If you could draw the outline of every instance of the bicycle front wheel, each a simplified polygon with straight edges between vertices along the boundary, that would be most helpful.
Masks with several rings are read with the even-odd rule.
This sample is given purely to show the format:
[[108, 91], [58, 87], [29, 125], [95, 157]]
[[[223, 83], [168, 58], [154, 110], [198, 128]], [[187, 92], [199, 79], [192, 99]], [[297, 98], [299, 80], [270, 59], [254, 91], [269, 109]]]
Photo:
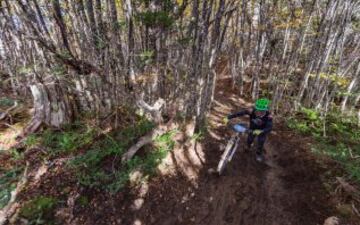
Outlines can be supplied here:
[[232, 138], [228, 143], [226, 148], [223, 154], [222, 155], [221, 159], [218, 165], [217, 170], [217, 171], [220, 176], [223, 172], [225, 168], [227, 163], [229, 162], [229, 158], [232, 154], [235, 143], [235, 138]]
[[226, 165], [227, 161], [228, 160], [221, 160], [218, 165], [217, 171], [219, 175], [222, 175]]

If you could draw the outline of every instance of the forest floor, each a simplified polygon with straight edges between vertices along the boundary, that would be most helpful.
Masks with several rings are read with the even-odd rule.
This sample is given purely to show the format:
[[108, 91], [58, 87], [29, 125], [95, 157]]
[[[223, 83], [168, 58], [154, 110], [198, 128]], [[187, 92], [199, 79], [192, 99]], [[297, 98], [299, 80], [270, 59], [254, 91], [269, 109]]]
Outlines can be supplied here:
[[[232, 130], [222, 124], [222, 118], [230, 113], [252, 105], [238, 96], [238, 91], [230, 88], [232, 79], [225, 77], [218, 80], [216, 95], [208, 120], [207, 133], [201, 138], [186, 139], [181, 135], [176, 136], [177, 144], [159, 167], [159, 175], [134, 186], [128, 186], [116, 194], [111, 194], [93, 188], [83, 188], [77, 182], [73, 175], [64, 165], [68, 158], [58, 158], [47, 164], [42, 164], [42, 149], [26, 152], [25, 160], [32, 162], [29, 175], [29, 181], [18, 197], [20, 202], [25, 202], [35, 196], [54, 196], [62, 202], [54, 211], [55, 224], [77, 224], [100, 225], [105, 224], [142, 225], [148, 224], [165, 225], [181, 224], [186, 225], [315, 225], [323, 225], [325, 220], [333, 216], [340, 218], [340, 223], [324, 223], [328, 225], [360, 225], [360, 218], [353, 214], [343, 194], [335, 191], [339, 185], [329, 171], [338, 169], [338, 165], [332, 161], [313, 154], [310, 150], [312, 143], [312, 138], [298, 135], [287, 127], [279, 118], [275, 118], [274, 130], [269, 136], [265, 146], [266, 152], [266, 163], [255, 162], [254, 152], [244, 153], [241, 145], [223, 175], [219, 176], [214, 173], [227, 140]], [[7, 157], [1, 156], [2, 167], [9, 167], [14, 161]], [[26, 224], [25, 220], [17, 220], [14, 224]], [[25, 163], [19, 159], [16, 163]]]

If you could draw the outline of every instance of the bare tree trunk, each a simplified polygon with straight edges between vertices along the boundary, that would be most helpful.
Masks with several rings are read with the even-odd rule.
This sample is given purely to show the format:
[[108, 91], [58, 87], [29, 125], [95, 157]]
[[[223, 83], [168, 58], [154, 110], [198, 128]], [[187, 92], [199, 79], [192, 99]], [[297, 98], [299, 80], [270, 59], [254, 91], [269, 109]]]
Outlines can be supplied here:
[[61, 88], [60, 84], [53, 81], [47, 84], [39, 83], [31, 85], [30, 88], [33, 96], [34, 106], [34, 114], [31, 121], [25, 129], [24, 134], [35, 132], [43, 124], [59, 128], [63, 125], [72, 122], [74, 116], [73, 111], [74, 107], [70, 100], [68, 94], [65, 89]]
[[126, 83], [126, 87], [131, 91], [133, 88], [134, 83], [135, 85], [135, 75], [133, 61], [134, 63], [134, 33], [133, 14], [132, 16], [133, 12], [132, 4], [130, 0], [126, 0], [125, 2], [126, 10], [126, 17], [128, 25], [128, 46], [127, 67], [127, 75], [125, 78]]
[[[260, 29], [257, 34], [257, 45], [256, 50], [257, 48], [256, 57], [256, 69], [254, 73], [253, 71], [252, 78], [252, 99], [257, 99], [259, 95], [260, 83], [260, 77], [259, 79], [261, 69], [263, 65], [260, 61], [262, 61], [262, 49], [266, 49], [266, 45], [262, 48], [263, 37], [263, 33], [262, 29]], [[263, 0], [260, 0], [259, 5], [259, 15], [258, 24], [263, 24], [263, 16], [264, 18], [263, 11], [263, 4], [264, 4]]]
[[98, 33], [95, 18], [93, 3], [93, 0], [85, 0], [86, 4], [86, 8], [88, 20], [89, 22], [92, 35], [93, 42], [96, 49], [97, 49], [98, 45]]
[[59, 0], [53, 0], [52, 3], [53, 3], [54, 13], [54, 17], [56, 20], [57, 24], [59, 27], [63, 42], [64, 47], [68, 52], [68, 54], [72, 55], [72, 52], [71, 52], [69, 43], [66, 30], [66, 26], [63, 20], [61, 12], [61, 8], [59, 2]]
[[346, 106], [349, 96], [352, 92], [355, 86], [358, 82], [360, 75], [360, 64], [359, 64], [356, 71], [354, 76], [348, 87], [345, 95], [341, 103], [341, 111], [344, 112], [346, 108]]

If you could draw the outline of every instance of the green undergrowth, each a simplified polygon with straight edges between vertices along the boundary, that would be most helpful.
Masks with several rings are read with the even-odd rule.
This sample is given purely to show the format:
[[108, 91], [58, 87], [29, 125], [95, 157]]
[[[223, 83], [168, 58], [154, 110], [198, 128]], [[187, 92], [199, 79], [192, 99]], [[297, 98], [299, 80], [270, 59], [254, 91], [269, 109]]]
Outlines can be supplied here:
[[2, 97], [1, 99], [0, 97], [0, 108], [2, 107], [6, 108], [4, 107], [10, 107], [14, 105], [14, 100], [6, 97]]
[[81, 123], [76, 123], [69, 126], [65, 127], [61, 130], [56, 131], [49, 129], [37, 134], [32, 134], [27, 137], [24, 143], [27, 148], [32, 148], [38, 146], [45, 147], [50, 156], [54, 156], [60, 153], [71, 153], [83, 146], [88, 144], [92, 142], [97, 132], [95, 128], [86, 125]]
[[25, 203], [20, 210], [20, 211], [19, 215], [27, 220], [28, 220], [28, 224], [55, 224], [53, 220], [54, 208], [55, 208], [58, 201], [58, 200], [52, 197], [40, 196], [39, 196]]
[[16, 167], [9, 170], [4, 170], [0, 168], [0, 209], [1, 209], [6, 206], [9, 201], [11, 197], [11, 192], [15, 189], [17, 184], [19, 180], [19, 176], [22, 172], [23, 168], [19, 167]]
[[341, 164], [350, 178], [360, 184], [360, 129], [358, 126], [356, 117], [342, 115], [339, 111], [331, 111], [326, 117], [322, 117], [319, 113], [311, 109], [304, 108], [288, 120], [288, 126], [302, 134], [310, 135], [314, 137], [318, 144], [312, 147], [313, 152], [324, 155], [327, 155]]
[[131, 145], [135, 143], [137, 139], [152, 130], [154, 126], [151, 122], [145, 119], [142, 119], [134, 125], [108, 135], [103, 139], [92, 145], [90, 149], [83, 154], [78, 156], [69, 162], [69, 166], [74, 169], [79, 183], [84, 186], [108, 191], [111, 193], [115, 193], [119, 191], [128, 184], [131, 174], [135, 171], [141, 171], [144, 179], [154, 174], [157, 166], [161, 161], [173, 147], [174, 143], [172, 139], [175, 132], [172, 131], [158, 137], [154, 141], [154, 147], [148, 150], [140, 156], [136, 156], [127, 162], [122, 164], [121, 157]]

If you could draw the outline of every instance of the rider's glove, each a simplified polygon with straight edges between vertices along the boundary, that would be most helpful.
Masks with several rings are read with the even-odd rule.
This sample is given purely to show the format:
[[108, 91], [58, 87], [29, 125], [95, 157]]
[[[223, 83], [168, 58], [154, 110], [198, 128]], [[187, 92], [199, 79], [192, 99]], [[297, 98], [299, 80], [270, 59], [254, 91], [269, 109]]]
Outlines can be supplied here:
[[229, 120], [227, 117], [224, 117], [223, 120], [223, 122], [225, 125], [228, 124]]
[[253, 131], [253, 134], [257, 136], [261, 134], [262, 132], [262, 130], [257, 129]]

